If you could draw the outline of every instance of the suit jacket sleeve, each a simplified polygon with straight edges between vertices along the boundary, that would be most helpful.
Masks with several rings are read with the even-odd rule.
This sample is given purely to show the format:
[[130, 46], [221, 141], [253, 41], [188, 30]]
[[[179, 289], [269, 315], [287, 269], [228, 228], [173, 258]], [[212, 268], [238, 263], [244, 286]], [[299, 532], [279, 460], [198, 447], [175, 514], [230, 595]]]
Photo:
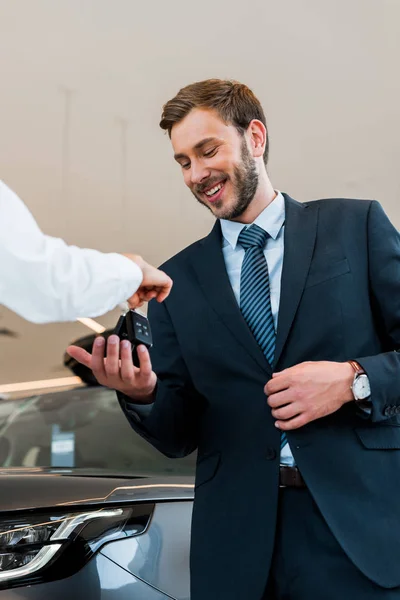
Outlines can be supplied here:
[[374, 201], [370, 206], [368, 222], [368, 252], [371, 299], [379, 333], [387, 352], [374, 356], [356, 358], [366, 372], [370, 380], [372, 408], [371, 419], [376, 422], [384, 420], [400, 413], [400, 234], [391, 223], [378, 202]]
[[205, 403], [204, 398], [195, 390], [180, 350], [179, 344], [165, 302], [161, 304], [154, 301], [149, 304], [149, 317], [151, 324], [154, 344], [151, 353], [152, 364], [158, 378], [155, 401], [150, 411], [139, 409], [130, 398], [118, 393], [118, 399], [131, 425], [137, 432], [165, 455], [173, 458], [186, 456], [196, 449], [198, 445], [199, 426]]

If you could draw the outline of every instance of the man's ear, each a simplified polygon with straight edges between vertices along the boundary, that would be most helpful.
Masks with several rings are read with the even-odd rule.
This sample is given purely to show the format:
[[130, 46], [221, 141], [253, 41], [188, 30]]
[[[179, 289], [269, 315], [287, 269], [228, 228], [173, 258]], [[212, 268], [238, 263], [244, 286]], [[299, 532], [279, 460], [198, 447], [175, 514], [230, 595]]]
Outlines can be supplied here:
[[252, 152], [254, 158], [263, 157], [266, 144], [267, 140], [267, 132], [266, 128], [262, 122], [256, 119], [255, 119], [250, 122], [247, 132], [248, 131]]

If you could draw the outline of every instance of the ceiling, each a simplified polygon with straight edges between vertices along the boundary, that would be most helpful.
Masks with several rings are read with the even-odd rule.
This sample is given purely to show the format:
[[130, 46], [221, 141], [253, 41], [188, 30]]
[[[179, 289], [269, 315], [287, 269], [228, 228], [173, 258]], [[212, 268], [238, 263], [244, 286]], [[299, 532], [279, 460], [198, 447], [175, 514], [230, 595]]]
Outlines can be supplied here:
[[[338, 0], [328, 3], [317, 0], [288, 0], [280, 3], [270, 0], [248, 0], [234, 7], [229, 0], [203, 0], [200, 4], [178, 1], [137, 3], [130, 0], [0, 0], [0, 177], [22, 197], [46, 233], [64, 238], [70, 243], [107, 251], [137, 252], [156, 265], [210, 230], [213, 218], [192, 199], [173, 160], [169, 140], [158, 127], [161, 106], [185, 84], [208, 77], [235, 78], [248, 84], [261, 99], [267, 116], [271, 143], [269, 172], [275, 186], [300, 200], [331, 196], [378, 198], [396, 225], [400, 226], [399, 192], [400, 134], [399, 112], [400, 4], [395, 0]], [[61, 360], [65, 346], [73, 339], [90, 331], [80, 323], [34, 326], [0, 307], [0, 327], [15, 331], [19, 337], [0, 336], [0, 384], [66, 376]], [[117, 321], [117, 310], [98, 320], [108, 328]]]

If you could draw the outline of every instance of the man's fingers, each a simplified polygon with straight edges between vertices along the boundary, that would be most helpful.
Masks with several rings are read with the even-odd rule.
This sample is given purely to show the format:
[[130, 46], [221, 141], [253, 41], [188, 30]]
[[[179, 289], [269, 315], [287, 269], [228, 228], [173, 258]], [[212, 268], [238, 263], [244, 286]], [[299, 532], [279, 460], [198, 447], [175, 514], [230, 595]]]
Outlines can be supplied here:
[[134, 376], [135, 370], [132, 359], [132, 347], [130, 342], [126, 340], [121, 342], [121, 348], [120, 352], [121, 358], [121, 365], [120, 369], [121, 377], [124, 383], [128, 383], [132, 382]]
[[289, 383], [287, 379], [283, 374], [279, 376], [269, 380], [265, 386], [264, 391], [267, 396], [271, 396], [271, 395], [289, 388]]
[[301, 410], [297, 403], [294, 402], [290, 404], [271, 411], [273, 417], [278, 420], [284, 420], [291, 419], [295, 417], [300, 414]]
[[92, 351], [92, 366], [91, 366], [93, 373], [98, 381], [106, 377], [105, 368], [104, 354], [105, 346], [105, 340], [101, 335], [95, 338]]
[[119, 337], [114, 334], [108, 338], [107, 343], [107, 359], [105, 363], [105, 372], [107, 377], [111, 377], [113, 378], [118, 376], [120, 371], [119, 356], [120, 349], [119, 344]]
[[278, 392], [268, 396], [267, 401], [268, 405], [273, 409], [276, 409], [292, 403], [294, 400], [289, 390], [283, 390], [285, 391]]
[[152, 367], [149, 353], [147, 349], [144, 345], [139, 345], [137, 348], [137, 353], [139, 358], [140, 370], [140, 376], [145, 378], [150, 376], [152, 372]]
[[310, 420], [305, 413], [303, 413], [291, 419], [285, 421], [281, 420], [276, 421], [275, 426], [281, 430], [286, 431], [299, 428], [307, 424]]
[[82, 348], [72, 345], [67, 348], [66, 351], [70, 356], [82, 364], [90, 369], [92, 368], [92, 355]]
[[273, 379], [274, 378], [281, 376], [281, 375], [286, 373], [287, 369], [285, 369], [283, 370], [278, 372], [274, 372], [272, 375]]

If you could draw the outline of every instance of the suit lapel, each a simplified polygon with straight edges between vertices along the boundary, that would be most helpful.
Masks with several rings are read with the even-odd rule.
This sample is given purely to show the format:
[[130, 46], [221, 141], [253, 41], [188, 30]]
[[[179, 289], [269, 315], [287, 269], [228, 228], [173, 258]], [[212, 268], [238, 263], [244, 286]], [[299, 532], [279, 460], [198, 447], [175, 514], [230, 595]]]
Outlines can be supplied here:
[[281, 290], [274, 364], [274, 368], [278, 362], [286, 341], [296, 313], [305, 285], [313, 253], [316, 237], [318, 213], [318, 205], [310, 205], [298, 203], [285, 194], [285, 222], [284, 245], [284, 254], [281, 284]]
[[[288, 336], [303, 292], [312, 258], [316, 236], [318, 213], [318, 206], [298, 203], [285, 194], [285, 219], [284, 252], [278, 325], [274, 363], [273, 368], [277, 364]], [[191, 263], [201, 287], [211, 306], [237, 340], [247, 351], [261, 368], [271, 376], [272, 370], [242, 315], [233, 292], [226, 269], [222, 251], [222, 236], [219, 221], [217, 221], [211, 233], [201, 241], [196, 252], [191, 257]]]
[[236, 339], [248, 352], [265, 373], [271, 374], [271, 368], [243, 317], [235, 297], [229, 280], [222, 251], [222, 235], [219, 221], [217, 221], [212, 231], [205, 239], [201, 241], [197, 250], [192, 256], [191, 263], [194, 269], [199, 283], [211, 306]]

